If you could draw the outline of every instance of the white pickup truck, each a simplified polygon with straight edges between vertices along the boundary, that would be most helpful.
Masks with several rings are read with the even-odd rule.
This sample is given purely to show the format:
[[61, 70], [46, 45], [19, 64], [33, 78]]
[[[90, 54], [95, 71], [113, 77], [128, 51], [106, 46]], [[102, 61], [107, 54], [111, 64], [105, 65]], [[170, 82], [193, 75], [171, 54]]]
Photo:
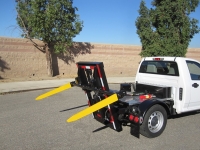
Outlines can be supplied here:
[[79, 119], [91, 113], [93, 114], [93, 118], [107, 126], [119, 132], [122, 131], [122, 126], [130, 125], [130, 133], [137, 137], [141, 134], [149, 138], [153, 138], [159, 136], [164, 130], [167, 123], [167, 118], [170, 116], [200, 109], [200, 100], [199, 96], [200, 90], [200, 63], [193, 59], [177, 57], [147, 57], [142, 59], [139, 65], [136, 76], [135, 83], [124, 83], [120, 85], [120, 90], [118, 91], [109, 89], [104, 68], [103, 62], [77, 62], [78, 72], [78, 77], [76, 77], [74, 81], [60, 87], [59, 88], [39, 96], [37, 99], [41, 99], [48, 96], [59, 92], [74, 86], [80, 87], [85, 92], [89, 107], [71, 117], [67, 122], [71, 122]]
[[[147, 113], [143, 113], [143, 121], [140, 128], [140, 132], [144, 135], [148, 137], [155, 137], [161, 134], [165, 127], [167, 121], [166, 118], [166, 113], [167, 116], [179, 114], [200, 109], [200, 100], [199, 96], [200, 90], [200, 62], [192, 59], [187, 58], [175, 57], [147, 57], [142, 59], [137, 72], [135, 82], [136, 83], [135, 90], [143, 92], [146, 90], [147, 93], [155, 93], [152, 100], [160, 101], [164, 104], [158, 104], [154, 105], [147, 110]], [[156, 94], [155, 87], [160, 87], [160, 89], [158, 88]], [[159, 95], [159, 90], [161, 90]]]
[[137, 83], [158, 86], [165, 86], [170, 87], [171, 93], [170, 98], [173, 99], [174, 103], [173, 107], [178, 115], [181, 113], [200, 109], [200, 100], [199, 96], [200, 90], [199, 84], [200, 86], [200, 62], [197, 61], [192, 59], [187, 58], [175, 57], [159, 57], [161, 58], [155, 57], [147, 57], [149, 58], [144, 58], [140, 64], [139, 69], [138, 69], [135, 82]]

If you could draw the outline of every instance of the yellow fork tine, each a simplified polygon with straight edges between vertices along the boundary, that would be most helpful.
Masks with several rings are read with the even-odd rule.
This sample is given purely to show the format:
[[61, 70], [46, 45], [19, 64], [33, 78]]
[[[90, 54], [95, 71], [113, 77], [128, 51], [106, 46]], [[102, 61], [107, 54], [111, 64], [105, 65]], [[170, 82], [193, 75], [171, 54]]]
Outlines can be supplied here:
[[41, 95], [36, 98], [35, 100], [41, 100], [45, 98], [53, 95], [68, 89], [72, 87], [70, 83], [68, 83], [66, 84], [61, 86], [48, 92]]
[[68, 119], [67, 122], [72, 122], [82, 118], [102, 108], [117, 101], [118, 99], [117, 94], [114, 94], [110, 96], [91, 106], [75, 114]]

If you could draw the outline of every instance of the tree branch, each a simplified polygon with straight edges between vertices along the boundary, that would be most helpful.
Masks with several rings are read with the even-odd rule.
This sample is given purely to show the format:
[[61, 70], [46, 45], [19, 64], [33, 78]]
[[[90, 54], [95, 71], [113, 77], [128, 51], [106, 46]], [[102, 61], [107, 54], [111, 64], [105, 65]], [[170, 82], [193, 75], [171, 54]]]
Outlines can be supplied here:
[[[44, 43], [41, 45], [40, 45], [33, 41], [33, 40], [29, 35], [28, 31], [25, 25], [23, 20], [20, 15], [17, 9], [16, 8], [17, 14], [17, 15], [19, 18], [22, 24], [24, 29], [22, 30], [26, 36], [26, 38], [30, 40], [37, 49], [43, 52], [45, 52], [44, 47], [46, 47], [46, 44], [42, 41], [38, 39], [36, 39], [42, 42]], [[16, 2], [20, 2], [18, 1], [16, 0]], [[42, 46], [42, 50], [41, 48]]]

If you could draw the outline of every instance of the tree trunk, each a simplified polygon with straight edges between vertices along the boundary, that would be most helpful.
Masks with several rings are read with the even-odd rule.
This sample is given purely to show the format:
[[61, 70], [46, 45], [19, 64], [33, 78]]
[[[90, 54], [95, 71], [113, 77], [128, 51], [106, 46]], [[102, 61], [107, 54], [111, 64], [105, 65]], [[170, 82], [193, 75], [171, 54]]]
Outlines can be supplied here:
[[52, 58], [52, 54], [53, 52], [51, 46], [50, 47], [48, 43], [45, 48], [46, 55], [47, 67], [47, 73], [49, 77], [53, 77], [53, 71]]

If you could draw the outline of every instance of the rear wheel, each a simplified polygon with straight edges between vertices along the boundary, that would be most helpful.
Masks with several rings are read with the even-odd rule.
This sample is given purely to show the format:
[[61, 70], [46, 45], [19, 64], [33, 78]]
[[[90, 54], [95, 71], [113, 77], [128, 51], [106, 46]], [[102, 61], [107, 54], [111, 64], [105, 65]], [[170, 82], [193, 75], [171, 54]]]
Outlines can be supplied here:
[[155, 105], [153, 106], [149, 109], [145, 115], [144, 120], [141, 126], [140, 127], [140, 133], [145, 136], [149, 138], [153, 138], [158, 136], [161, 135], [165, 128], [167, 123], [167, 114], [165, 109], [160, 105]]

